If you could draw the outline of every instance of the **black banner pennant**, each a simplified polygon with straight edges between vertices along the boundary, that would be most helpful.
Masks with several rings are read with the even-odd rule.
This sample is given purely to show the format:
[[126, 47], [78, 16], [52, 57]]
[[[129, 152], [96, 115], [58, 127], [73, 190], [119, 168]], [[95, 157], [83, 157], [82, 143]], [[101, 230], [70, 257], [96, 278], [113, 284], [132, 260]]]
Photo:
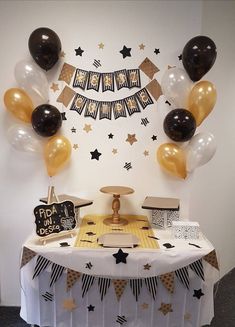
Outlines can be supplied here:
[[91, 275], [89, 275], [83, 274], [82, 277], [82, 296], [83, 298], [93, 284], [95, 279], [95, 277]]
[[134, 113], [137, 112], [141, 112], [140, 108], [139, 107], [138, 103], [135, 97], [135, 95], [131, 96], [130, 96], [126, 98], [125, 97], [126, 108], [127, 106], [128, 113], [130, 116]]
[[157, 286], [157, 277], [149, 277], [144, 279], [146, 286], [148, 290], [152, 296], [154, 300], [156, 300]]
[[108, 289], [109, 289], [111, 283], [111, 279], [105, 278], [98, 278], [98, 282], [99, 290], [101, 297], [101, 301], [103, 301], [103, 299], [106, 294]]
[[136, 95], [137, 98], [139, 102], [143, 109], [144, 109], [149, 105], [154, 103], [151, 97], [146, 88], [143, 88], [143, 89], [137, 92]]
[[141, 87], [140, 73], [139, 69], [129, 69], [128, 71], [127, 69], [127, 74], [128, 78], [129, 88], [140, 87]]
[[93, 89], [97, 91], [99, 91], [100, 82], [101, 74], [101, 73], [90, 71], [89, 74], [88, 82], [87, 87], [87, 89]]
[[126, 69], [121, 70], [117, 71], [114, 72], [116, 83], [117, 88], [118, 90], [122, 88], [129, 88], [128, 78]]
[[40, 255], [39, 255], [37, 259], [36, 264], [34, 269], [34, 273], [32, 279], [34, 279], [36, 277], [49, 266], [50, 263], [51, 265], [51, 261]]
[[176, 270], [175, 273], [177, 277], [184, 286], [188, 289], [189, 289], [189, 276], [188, 267], [183, 267], [183, 268]]
[[138, 299], [142, 286], [143, 282], [142, 279], [130, 279], [130, 286], [133, 293], [135, 297], [136, 301], [138, 301]]
[[120, 117], [125, 117], [127, 116], [126, 111], [126, 107], [124, 99], [121, 100], [113, 101], [113, 110], [114, 118], [116, 119]]
[[101, 77], [102, 83], [102, 92], [104, 92], [108, 90], [114, 92], [114, 74], [112, 73], [102, 73]]
[[87, 117], [93, 117], [91, 118], [96, 119], [99, 107], [100, 102], [95, 100], [89, 99], [88, 99], [86, 103], [86, 108], [84, 116]]
[[82, 112], [88, 99], [85, 97], [77, 93], [74, 99], [70, 108], [70, 110], [73, 110], [77, 112], [81, 115]]
[[194, 271], [203, 281], [205, 280], [204, 277], [204, 271], [203, 266], [202, 259], [200, 259], [196, 261], [189, 265], [189, 266], [193, 272]]
[[66, 268], [57, 264], [53, 263], [52, 266], [50, 280], [50, 287], [60, 278], [63, 273], [63, 272], [65, 269]]
[[107, 102], [102, 101], [101, 103], [100, 101], [99, 114], [99, 118], [100, 120], [102, 119], [106, 119], [104, 118], [111, 120], [112, 116], [112, 102], [105, 101]]
[[86, 86], [86, 83], [88, 78], [89, 72], [78, 68], [76, 71], [76, 72], [73, 83], [73, 87], [78, 87], [84, 90]]

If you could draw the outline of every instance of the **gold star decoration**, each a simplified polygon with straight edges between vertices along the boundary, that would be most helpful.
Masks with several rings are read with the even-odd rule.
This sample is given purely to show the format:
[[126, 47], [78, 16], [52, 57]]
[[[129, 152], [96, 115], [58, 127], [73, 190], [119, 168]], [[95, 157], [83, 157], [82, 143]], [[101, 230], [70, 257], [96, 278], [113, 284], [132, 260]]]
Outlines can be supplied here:
[[149, 155], [149, 151], [146, 150], [143, 152], [144, 156], [148, 156]]
[[73, 147], [75, 150], [78, 149], [78, 144], [74, 144]]
[[98, 44], [99, 49], [103, 49], [104, 48], [104, 44], [102, 42]]
[[55, 92], [59, 90], [58, 83], [54, 83], [54, 81], [50, 87], [50, 89], [51, 89]]
[[135, 136], [135, 134], [128, 134], [128, 136], [126, 140], [126, 142], [129, 142], [131, 146], [132, 144], [133, 146], [133, 143], [137, 142], [137, 140]]
[[73, 298], [67, 298], [69, 299], [65, 299], [63, 302], [63, 308], [66, 310], [71, 311], [75, 309], [76, 307], [77, 309], [77, 307]]
[[60, 57], [65, 57], [65, 53], [66, 52], [62, 51], [61, 50]]
[[84, 128], [82, 129], [88, 133], [91, 131], [92, 131], [92, 129], [90, 124], [85, 124]]
[[149, 265], [148, 263], [144, 265], [144, 270], [150, 270], [151, 266], [152, 265]]
[[148, 309], [149, 305], [150, 304], [145, 303], [144, 302], [141, 306], [143, 310]]
[[184, 319], [188, 321], [191, 319], [191, 314], [190, 313], [187, 313], [184, 315]]
[[143, 43], [139, 45], [139, 49], [142, 50], [144, 50], [145, 46]]
[[113, 148], [112, 152], [113, 154], [117, 154], [118, 150], [117, 152], [117, 149]]
[[159, 309], [158, 310], [160, 311], [165, 315], [170, 312], [173, 312], [172, 306], [173, 305], [169, 303], [165, 303], [161, 302], [161, 305]]

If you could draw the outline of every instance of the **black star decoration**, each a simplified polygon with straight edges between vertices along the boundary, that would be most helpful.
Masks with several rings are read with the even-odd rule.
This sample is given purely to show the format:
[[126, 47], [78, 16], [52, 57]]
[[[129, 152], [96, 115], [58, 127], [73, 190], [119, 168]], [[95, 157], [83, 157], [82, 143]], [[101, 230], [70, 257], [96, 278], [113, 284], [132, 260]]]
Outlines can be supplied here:
[[119, 249], [117, 253], [113, 254], [113, 256], [114, 256], [116, 260], [116, 264], [123, 263], [127, 264], [126, 263], [126, 259], [129, 254], [130, 253], [125, 253], [121, 250], [123, 249]]
[[131, 52], [131, 48], [127, 48], [124, 44], [122, 51], [121, 49], [120, 52], [123, 56], [123, 59], [127, 57], [131, 57], [131, 53], [129, 52]]
[[198, 299], [202, 298], [200, 297], [204, 295], [204, 294], [201, 289], [197, 289], [199, 290], [194, 290], [194, 292], [193, 297], [197, 297]]
[[179, 61], [183, 60], [182, 59], [182, 55], [181, 53], [178, 57]]
[[99, 158], [101, 155], [100, 151], [99, 153], [97, 149], [95, 149], [95, 150], [90, 152], [91, 156], [91, 159], [95, 159], [99, 161]]
[[62, 113], [61, 114], [62, 120], [67, 120], [66, 115], [66, 113], [64, 112]]
[[82, 52], [83, 54], [84, 50], [82, 50], [80, 46], [76, 49], [75, 48], [76, 56], [80, 55], [78, 56], [82, 56]]
[[157, 136], [155, 135], [153, 135], [152, 138], [153, 141], [157, 140]]
[[160, 53], [160, 49], [156, 49], [156, 47], [154, 52], [156, 55]]
[[111, 139], [113, 139], [113, 135], [114, 136], [111, 132], [109, 135], [108, 133], [108, 138]]
[[94, 311], [95, 307], [96, 306], [92, 306], [91, 304], [88, 306], [87, 307], [88, 311], [91, 312], [89, 311]]

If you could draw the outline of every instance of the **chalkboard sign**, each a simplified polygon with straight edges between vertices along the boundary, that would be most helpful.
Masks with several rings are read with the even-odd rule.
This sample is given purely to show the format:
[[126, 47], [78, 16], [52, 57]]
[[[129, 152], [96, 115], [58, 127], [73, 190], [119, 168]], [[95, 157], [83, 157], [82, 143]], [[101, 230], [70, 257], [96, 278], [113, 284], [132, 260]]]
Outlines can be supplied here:
[[44, 237], [51, 234], [56, 233], [63, 231], [68, 231], [74, 229], [76, 226], [76, 222], [73, 202], [69, 201], [63, 201], [65, 202], [54, 203], [46, 205], [40, 205], [35, 207], [34, 211], [36, 227], [36, 232], [38, 236]]

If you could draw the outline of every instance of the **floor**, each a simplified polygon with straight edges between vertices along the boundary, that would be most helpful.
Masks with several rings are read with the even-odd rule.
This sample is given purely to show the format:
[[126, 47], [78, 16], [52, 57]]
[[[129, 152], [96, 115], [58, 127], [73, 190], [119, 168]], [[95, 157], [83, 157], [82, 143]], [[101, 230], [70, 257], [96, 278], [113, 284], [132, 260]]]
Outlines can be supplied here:
[[[235, 327], [235, 267], [232, 271], [222, 278], [222, 279], [215, 287], [215, 316], [210, 326], [211, 327]], [[0, 307], [0, 327], [25, 327], [29, 326], [19, 317], [19, 313], [20, 307]], [[209, 327], [208, 325], [203, 327]]]

